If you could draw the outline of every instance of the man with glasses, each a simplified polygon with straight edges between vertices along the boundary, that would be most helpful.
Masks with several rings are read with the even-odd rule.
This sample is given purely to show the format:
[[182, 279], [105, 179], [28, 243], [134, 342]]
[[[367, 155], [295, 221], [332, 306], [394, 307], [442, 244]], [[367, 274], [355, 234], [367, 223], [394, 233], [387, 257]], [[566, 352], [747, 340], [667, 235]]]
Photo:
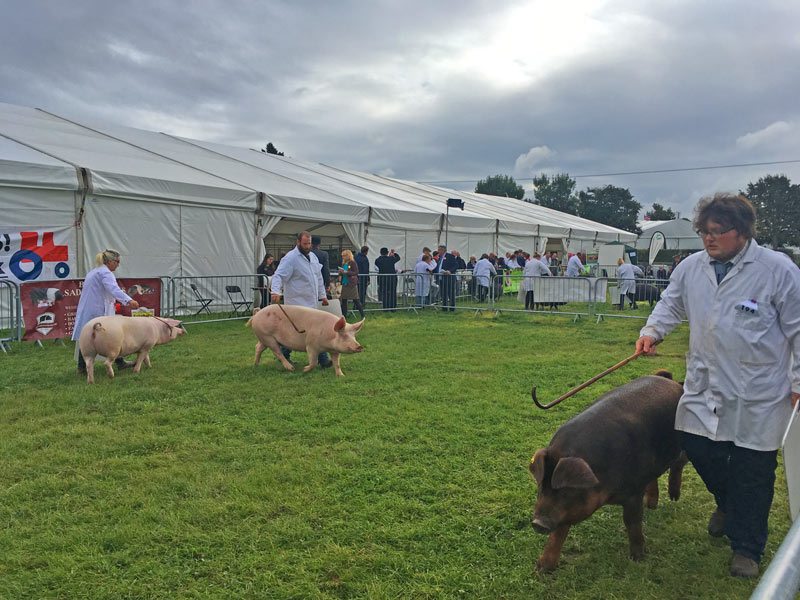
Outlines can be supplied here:
[[756, 213], [752, 205], [743, 195], [717, 194], [698, 202], [694, 224], [706, 248], [682, 260], [676, 267], [669, 284], [636, 341], [636, 349], [652, 355], [656, 342], [662, 339], [684, 319], [689, 320], [690, 342], [684, 391], [677, 409], [675, 425], [681, 432], [682, 446], [717, 504], [708, 524], [708, 533], [715, 537], [728, 536], [733, 553], [729, 569], [732, 576], [755, 577], [759, 572], [758, 564], [765, 549], [769, 510], [772, 502], [778, 449], [793, 406], [800, 400], [800, 270], [781, 254], [759, 246], [754, 239]]

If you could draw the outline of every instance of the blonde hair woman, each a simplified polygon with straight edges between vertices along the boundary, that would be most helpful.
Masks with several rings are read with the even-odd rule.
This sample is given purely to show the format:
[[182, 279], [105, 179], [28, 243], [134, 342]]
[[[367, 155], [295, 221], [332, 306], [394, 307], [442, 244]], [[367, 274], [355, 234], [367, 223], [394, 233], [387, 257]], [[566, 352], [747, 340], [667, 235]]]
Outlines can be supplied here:
[[[138, 302], [134, 300], [120, 288], [113, 273], [118, 268], [121, 259], [119, 251], [107, 249], [96, 255], [95, 262], [97, 266], [88, 273], [84, 280], [78, 305], [72, 336], [72, 340], [78, 341], [83, 326], [95, 317], [115, 315], [115, 301], [135, 309], [139, 307]], [[76, 344], [76, 352], [78, 363], [78, 374], [86, 374], [86, 364]], [[122, 356], [115, 360], [115, 364], [119, 369], [131, 367], [132, 363], [125, 362]]]
[[340, 299], [341, 304], [342, 314], [346, 316], [348, 311], [348, 300], [353, 300], [354, 305], [363, 319], [364, 311], [363, 306], [359, 298], [358, 285], [358, 280], [359, 270], [353, 254], [351, 250], [347, 249], [342, 251], [341, 255], [342, 259], [342, 266], [338, 270], [340, 274], [342, 283], [342, 287]]

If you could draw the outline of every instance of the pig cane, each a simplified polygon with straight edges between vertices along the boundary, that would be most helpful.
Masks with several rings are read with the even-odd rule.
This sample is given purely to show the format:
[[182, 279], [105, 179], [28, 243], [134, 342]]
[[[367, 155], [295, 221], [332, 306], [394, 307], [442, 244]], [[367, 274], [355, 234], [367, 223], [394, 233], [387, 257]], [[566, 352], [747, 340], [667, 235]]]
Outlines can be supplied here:
[[[541, 409], [545, 410], [551, 408], [566, 399], [576, 394], [605, 376], [618, 369], [626, 365], [643, 354], [643, 351], [637, 351], [637, 352], [578, 386], [569, 391], [555, 400], [547, 404], [542, 404], [537, 400], [536, 393], [536, 386], [533, 387], [531, 394], [534, 404]], [[650, 346], [655, 346], [657, 342]]]

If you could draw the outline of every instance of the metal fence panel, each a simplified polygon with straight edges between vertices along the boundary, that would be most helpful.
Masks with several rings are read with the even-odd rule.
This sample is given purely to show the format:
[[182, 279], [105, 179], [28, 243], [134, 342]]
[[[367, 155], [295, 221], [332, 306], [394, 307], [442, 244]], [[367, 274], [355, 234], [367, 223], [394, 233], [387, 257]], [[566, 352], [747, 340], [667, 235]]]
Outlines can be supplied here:
[[20, 291], [19, 286], [15, 281], [5, 280], [0, 280], [0, 350], [6, 352], [11, 341], [20, 341], [22, 336], [22, 324]]

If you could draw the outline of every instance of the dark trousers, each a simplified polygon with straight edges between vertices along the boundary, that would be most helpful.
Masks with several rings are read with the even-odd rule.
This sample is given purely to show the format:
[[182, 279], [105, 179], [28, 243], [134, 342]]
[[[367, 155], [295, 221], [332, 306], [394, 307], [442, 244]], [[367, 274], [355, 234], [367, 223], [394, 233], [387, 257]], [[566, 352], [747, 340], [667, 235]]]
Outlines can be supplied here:
[[777, 456], [777, 451], [760, 451], [739, 447], [730, 442], [719, 442], [697, 435], [681, 432], [682, 445], [695, 469], [715, 499], [718, 509], [725, 513], [725, 533], [728, 537], [733, 551], [759, 562], [763, 553], [767, 539], [769, 510], [773, 499]]
[[397, 276], [385, 274], [383, 275], [378, 275], [379, 283], [379, 297], [384, 309], [395, 309], [397, 305], [397, 296], [396, 292], [397, 288]]
[[362, 305], [364, 305], [366, 301], [366, 295], [367, 289], [369, 282], [369, 276], [359, 274], [358, 281], [358, 288], [359, 300]]
[[456, 279], [454, 275], [445, 273], [440, 275], [439, 286], [440, 284], [441, 303], [442, 309], [453, 311], [455, 310], [456, 296]]
[[531, 290], [526, 292], [525, 301], [525, 310], [534, 310], [534, 294], [533, 290]]

